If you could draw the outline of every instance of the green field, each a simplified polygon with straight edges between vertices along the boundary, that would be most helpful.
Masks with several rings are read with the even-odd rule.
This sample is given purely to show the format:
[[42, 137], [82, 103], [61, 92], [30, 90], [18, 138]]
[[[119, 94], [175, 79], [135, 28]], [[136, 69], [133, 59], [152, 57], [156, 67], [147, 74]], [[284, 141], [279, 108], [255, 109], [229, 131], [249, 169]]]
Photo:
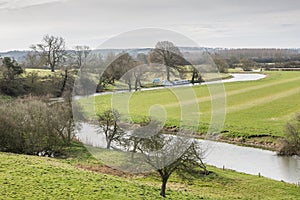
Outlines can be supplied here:
[[[268, 72], [266, 78], [256, 81], [225, 83], [226, 103], [226, 120], [223, 129], [225, 137], [242, 137], [246, 138], [259, 137], [271, 137], [269, 139], [280, 137], [284, 135], [284, 127], [287, 121], [294, 117], [295, 113], [300, 111], [300, 72]], [[179, 102], [173, 92], [167, 89], [158, 90], [134, 92], [130, 98], [129, 105], [131, 118], [136, 122], [139, 122], [143, 116], [149, 115], [149, 110], [152, 105], [159, 104], [165, 108], [167, 115], [167, 119], [166, 126], [180, 126], [181, 118], [181, 111]], [[199, 134], [206, 134], [211, 117], [211, 99], [207, 85], [192, 87], [196, 95], [197, 102], [200, 108], [200, 112], [194, 110], [195, 106], [192, 100], [187, 99], [179, 101], [186, 110], [190, 111], [190, 118], [201, 115], [198, 130]], [[95, 97], [95, 107], [96, 113], [102, 112], [111, 107], [112, 95], [103, 95]], [[123, 95], [125, 98], [125, 93], [114, 97], [120, 105], [116, 107], [123, 109], [125, 103], [121, 101]], [[90, 104], [92, 100], [84, 100], [80, 101], [85, 105]], [[177, 90], [184, 93], [187, 88], [176, 89]], [[121, 110], [122, 114], [126, 111]]]
[[[101, 165], [89, 158], [90, 162], [67, 159], [62, 159], [46, 158], [34, 156], [20, 155], [8, 153], [0, 153], [0, 199], [6, 200], [13, 199], [115, 199], [113, 200], [122, 199], [165, 199], [159, 196], [160, 184], [160, 179], [156, 174], [142, 175], [133, 175], [127, 174], [120, 176], [90, 171], [79, 168], [78, 165], [89, 165], [96, 169]], [[213, 173], [205, 177], [200, 176], [192, 178], [192, 182], [183, 181], [174, 175], [171, 178], [168, 184], [167, 195], [167, 199], [300, 199], [299, 187], [289, 184], [255, 176], [209, 167]]]

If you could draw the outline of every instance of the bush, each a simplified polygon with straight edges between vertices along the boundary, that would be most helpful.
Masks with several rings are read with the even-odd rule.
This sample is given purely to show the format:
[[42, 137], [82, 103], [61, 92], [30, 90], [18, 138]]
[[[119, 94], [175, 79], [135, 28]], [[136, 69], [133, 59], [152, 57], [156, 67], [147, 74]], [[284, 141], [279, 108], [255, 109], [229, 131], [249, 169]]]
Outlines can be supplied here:
[[73, 133], [73, 124], [70, 107], [63, 103], [56, 103], [51, 105], [48, 103], [39, 99], [30, 97], [25, 99], [19, 99], [8, 101], [0, 101], [0, 151], [4, 151], [17, 153], [34, 154], [44, 151], [59, 152], [65, 146], [69, 144]]
[[17, 96], [18, 94], [22, 94], [24, 93], [23, 84], [21, 79], [20, 76], [23, 72], [23, 70], [15, 60], [8, 57], [4, 57], [1, 61], [3, 62], [1, 63], [0, 64], [0, 78], [1, 76], [0, 83], [0, 91], [5, 94], [8, 95], [13, 96]]
[[299, 155], [300, 157], [300, 114], [297, 114], [295, 118], [291, 123], [287, 123], [286, 126], [286, 133], [285, 137], [281, 142], [282, 145], [279, 151], [279, 155], [291, 155], [289, 156], [295, 155]]

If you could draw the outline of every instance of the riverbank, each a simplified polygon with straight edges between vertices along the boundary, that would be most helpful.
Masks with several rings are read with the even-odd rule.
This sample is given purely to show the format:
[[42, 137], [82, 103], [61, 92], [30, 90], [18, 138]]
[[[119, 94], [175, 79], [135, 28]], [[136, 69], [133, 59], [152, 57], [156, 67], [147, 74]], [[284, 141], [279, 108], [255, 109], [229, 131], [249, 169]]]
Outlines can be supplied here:
[[[174, 127], [171, 129], [164, 128], [162, 133], [172, 135], [187, 137], [196, 138], [195, 142], [199, 142], [204, 154], [204, 161], [213, 166], [220, 168], [226, 167], [228, 169], [233, 169], [239, 172], [250, 174], [258, 175], [259, 173], [263, 176], [277, 180], [282, 180], [291, 183], [298, 183], [300, 180], [300, 175], [297, 170], [300, 168], [300, 157], [277, 156], [275, 151], [264, 150], [257, 148], [245, 147], [245, 145], [239, 145], [229, 144], [228, 141], [219, 140], [220, 136], [214, 135], [214, 138], [203, 138], [203, 140], [199, 137], [197, 133], [192, 134], [191, 132], [185, 133]], [[105, 137], [104, 134], [99, 134], [97, 127], [86, 123], [81, 126], [82, 128], [77, 136], [79, 140], [88, 145], [102, 148], [106, 147]], [[115, 166], [114, 161], [111, 157], [100, 151], [87, 148], [98, 158], [103, 160], [106, 164]], [[117, 147], [119, 147], [116, 143]]]
[[[229, 137], [221, 133], [217, 138], [217, 141], [236, 145], [241, 146], [257, 148], [277, 152], [279, 149], [281, 145], [279, 141], [283, 138], [282, 137], [262, 136], [248, 138], [240, 137]], [[192, 133], [193, 137], [197, 139], [207, 139], [207, 135], [206, 134], [196, 133]], [[174, 127], [169, 128], [165, 127], [163, 131], [169, 134], [177, 134], [177, 131], [173, 131], [177, 129]]]

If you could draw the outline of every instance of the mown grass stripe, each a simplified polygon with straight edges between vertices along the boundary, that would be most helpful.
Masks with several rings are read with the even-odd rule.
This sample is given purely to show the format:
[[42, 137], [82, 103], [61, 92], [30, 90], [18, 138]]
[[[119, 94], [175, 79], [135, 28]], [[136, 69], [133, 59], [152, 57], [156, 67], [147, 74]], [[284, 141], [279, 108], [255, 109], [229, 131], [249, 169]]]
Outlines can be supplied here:
[[261, 98], [257, 98], [253, 101], [248, 101], [242, 104], [231, 106], [226, 108], [227, 112], [227, 113], [234, 112], [247, 109], [252, 108], [256, 106], [264, 104], [269, 103], [278, 99], [288, 97], [295, 94], [300, 93], [300, 88], [298, 87], [296, 88], [290, 89], [286, 91], [278, 93]]

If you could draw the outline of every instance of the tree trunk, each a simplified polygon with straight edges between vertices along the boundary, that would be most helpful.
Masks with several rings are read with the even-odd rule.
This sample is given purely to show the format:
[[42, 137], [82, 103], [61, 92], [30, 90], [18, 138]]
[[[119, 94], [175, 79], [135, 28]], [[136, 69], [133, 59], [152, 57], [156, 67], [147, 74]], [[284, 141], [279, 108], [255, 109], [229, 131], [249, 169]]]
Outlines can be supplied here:
[[162, 177], [162, 182], [160, 195], [164, 197], [166, 197], [166, 186], [168, 178], [169, 177]]
[[138, 89], [138, 79], [136, 77], [135, 84], [135, 91], [139, 90]]
[[107, 144], [106, 148], [109, 149], [110, 149], [111, 143], [112, 141], [111, 140], [107, 140]]
[[66, 68], [65, 72], [62, 86], [60, 90], [60, 94], [59, 97], [61, 97], [62, 96], [65, 89], [68, 78], [68, 71]]
[[128, 84], [129, 88], [129, 92], [133, 91], [132, 90], [131, 82], [129, 83]]
[[132, 85], [130, 77], [127, 81], [128, 86], [129, 88], [129, 92], [133, 91], [132, 90]]
[[191, 81], [194, 86], [195, 80], [195, 74], [196, 76], [195, 72], [196, 74], [195, 69], [193, 69], [192, 78], [192, 80]]
[[167, 64], [166, 67], [167, 80], [170, 81], [170, 68]]
[[133, 163], [134, 159], [134, 155], [136, 152], [136, 146], [134, 146], [134, 148], [131, 153], [131, 160]]

